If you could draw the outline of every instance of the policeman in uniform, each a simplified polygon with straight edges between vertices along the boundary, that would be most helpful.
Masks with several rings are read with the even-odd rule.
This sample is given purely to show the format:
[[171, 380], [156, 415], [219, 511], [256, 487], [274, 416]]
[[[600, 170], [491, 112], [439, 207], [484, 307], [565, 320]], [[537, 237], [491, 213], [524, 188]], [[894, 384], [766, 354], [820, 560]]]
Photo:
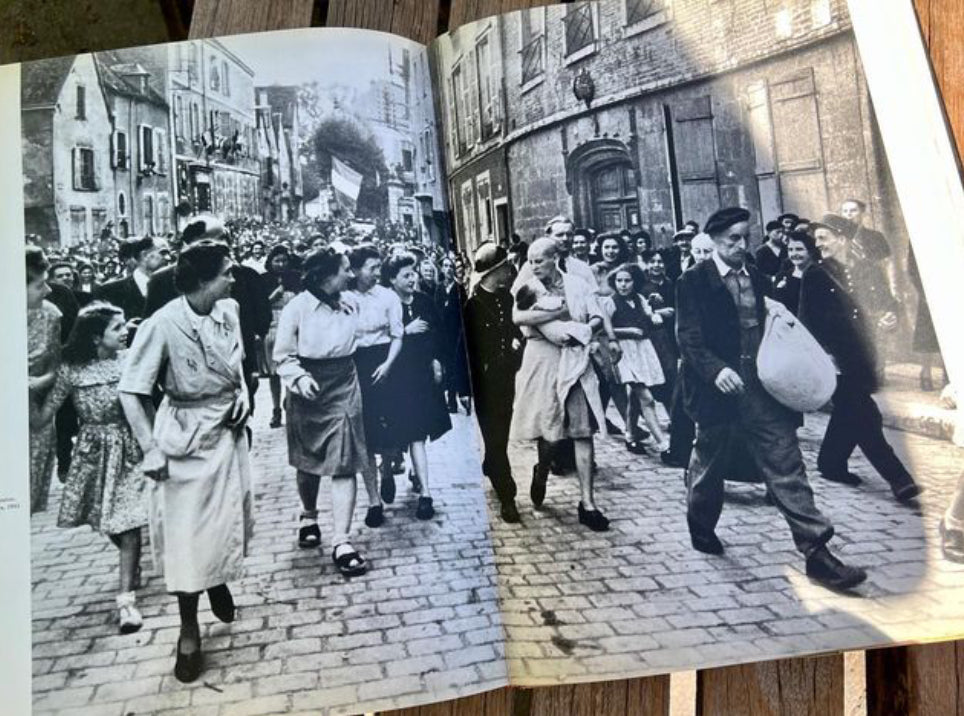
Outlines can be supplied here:
[[515, 270], [504, 248], [492, 242], [485, 242], [475, 251], [471, 293], [466, 305], [465, 314], [466, 338], [475, 403], [484, 445], [483, 470], [490, 480], [501, 504], [500, 516], [506, 523], [518, 523], [520, 519], [515, 503], [517, 488], [511, 472], [507, 451], [514, 396], [515, 376], [521, 361], [522, 334], [512, 320], [513, 299], [509, 289], [515, 277]]

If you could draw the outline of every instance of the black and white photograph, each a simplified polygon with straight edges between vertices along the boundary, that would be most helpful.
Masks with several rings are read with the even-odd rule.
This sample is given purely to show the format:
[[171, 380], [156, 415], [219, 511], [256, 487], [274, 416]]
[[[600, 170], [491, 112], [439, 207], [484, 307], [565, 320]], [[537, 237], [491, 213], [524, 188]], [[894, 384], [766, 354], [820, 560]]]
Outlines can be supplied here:
[[883, 146], [845, 1], [791, 1], [603, 0], [529, 9], [464, 25], [431, 46], [457, 244], [482, 274], [467, 302], [466, 332], [482, 438], [511, 682], [532, 685], [624, 677], [960, 634], [962, 574], [961, 449], [952, 442], [956, 406]]
[[[662, 675], [673, 706], [693, 700], [694, 670], [964, 637], [964, 423], [957, 393], [964, 368], [956, 283], [964, 247], [950, 219], [964, 203], [960, 177], [930, 79], [915, 63], [921, 37], [869, 22], [869, 3], [843, 0], [605, 0], [535, 6], [451, 27], [426, 46], [380, 31], [324, 28], [267, 32], [89, 53], [0, 67], [0, 211], [8, 228], [7, 320], [0, 355], [17, 385], [6, 388], [8, 467], [0, 486], [9, 633], [4, 672], [34, 713], [52, 716], [347, 714], [405, 709], [511, 687], [491, 698], [524, 714], [555, 701], [534, 688]], [[898, 70], [883, 38], [904, 47]]]
[[224, 713], [333, 712], [386, 709], [495, 688], [507, 683], [493, 557], [489, 541], [460, 311], [468, 274], [451, 245], [426, 48], [393, 36], [361, 31], [309, 31], [197, 41], [33, 62], [22, 67], [21, 96], [30, 407], [30, 483], [34, 713], [196, 713], [221, 707]]

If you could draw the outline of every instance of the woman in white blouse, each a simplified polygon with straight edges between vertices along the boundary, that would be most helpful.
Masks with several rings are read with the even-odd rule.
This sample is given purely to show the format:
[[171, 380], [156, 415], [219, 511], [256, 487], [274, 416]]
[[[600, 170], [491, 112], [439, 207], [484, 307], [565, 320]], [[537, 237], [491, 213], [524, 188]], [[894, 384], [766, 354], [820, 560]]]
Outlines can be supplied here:
[[273, 356], [277, 365], [277, 371], [288, 390], [287, 427], [289, 464], [296, 469], [298, 489], [303, 508], [299, 536], [300, 546], [311, 547], [320, 543], [317, 503], [321, 475], [331, 475], [332, 558], [339, 571], [347, 577], [366, 573], [367, 563], [351, 544], [349, 536], [357, 491], [357, 474], [368, 467], [368, 458], [362, 412], [362, 397], [354, 361], [360, 312], [357, 300], [350, 292], [343, 292], [352, 276], [348, 258], [329, 247], [310, 253], [303, 266], [303, 291], [285, 306], [279, 319]]

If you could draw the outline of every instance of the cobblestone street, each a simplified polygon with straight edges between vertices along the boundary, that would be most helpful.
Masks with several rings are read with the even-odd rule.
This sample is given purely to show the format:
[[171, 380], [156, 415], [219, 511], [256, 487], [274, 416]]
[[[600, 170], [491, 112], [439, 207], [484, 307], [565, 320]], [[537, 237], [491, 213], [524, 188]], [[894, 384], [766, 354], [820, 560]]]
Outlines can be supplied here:
[[632, 456], [616, 438], [597, 437], [596, 501], [612, 522], [609, 533], [595, 534], [577, 523], [578, 490], [575, 475], [551, 476], [543, 511], [533, 511], [528, 495], [535, 450], [527, 445], [514, 445], [511, 455], [524, 525], [495, 524], [494, 532], [512, 681], [534, 685], [660, 673], [700, 665], [714, 665], [847, 648], [916, 636], [937, 637], [964, 633], [964, 568], [941, 558], [937, 525], [964, 466], [964, 452], [950, 443], [890, 430], [888, 438], [926, 490], [919, 509], [899, 506], [858, 450], [850, 468], [866, 478], [858, 489], [813, 478], [815, 458], [827, 419], [825, 415], [808, 415], [800, 436], [817, 503], [837, 528], [831, 546], [842, 558], [867, 568], [870, 575], [857, 596], [839, 595], [812, 584], [805, 576], [803, 558], [794, 548], [787, 525], [775, 507], [765, 504], [763, 486], [728, 482], [726, 503], [717, 533], [727, 547], [724, 557], [708, 557], [691, 548], [685, 520], [685, 493], [681, 470], [662, 467], [657, 458]]
[[[320, 552], [298, 549], [296, 537], [299, 508], [293, 472], [287, 465], [284, 429], [267, 428], [270, 403], [266, 384], [259, 393], [252, 454], [256, 479], [255, 535], [244, 581], [231, 585], [238, 607], [238, 619], [230, 626], [216, 621], [201, 598], [201, 618], [206, 670], [194, 685], [179, 684], [172, 673], [179, 622], [176, 601], [164, 591], [163, 580], [153, 572], [147, 549], [143, 560], [145, 584], [137, 598], [146, 623], [139, 633], [121, 636], [116, 632], [114, 597], [117, 590], [117, 550], [104, 538], [87, 528], [68, 530], [55, 528], [60, 493], [56, 479], [49, 511], [33, 516], [32, 539], [34, 714], [121, 716], [145, 714], [244, 715], [289, 712], [319, 713], [324, 705], [335, 713], [358, 713], [362, 701], [370, 711], [394, 708], [424, 700], [426, 691], [441, 700], [503, 685], [505, 676], [495, 576], [476, 452], [473, 419], [461, 414], [453, 417], [456, 427], [428, 450], [436, 518], [424, 523], [414, 519], [415, 498], [404, 475], [397, 476], [399, 492], [394, 505], [386, 508], [386, 523], [375, 531], [363, 525], [367, 502], [360, 479], [353, 542], [371, 563], [368, 575], [348, 581], [338, 575], [324, 546]], [[331, 530], [326, 522], [327, 486], [321, 491], [323, 545]]]

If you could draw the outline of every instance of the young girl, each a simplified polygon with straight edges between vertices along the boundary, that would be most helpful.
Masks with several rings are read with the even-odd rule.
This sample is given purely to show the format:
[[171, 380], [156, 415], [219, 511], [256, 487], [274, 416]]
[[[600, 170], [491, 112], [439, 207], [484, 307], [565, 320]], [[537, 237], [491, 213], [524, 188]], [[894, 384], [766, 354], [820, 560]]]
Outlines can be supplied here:
[[427, 295], [417, 290], [416, 258], [412, 254], [400, 253], [390, 256], [382, 265], [383, 280], [397, 293], [402, 305], [404, 333], [401, 350], [393, 366], [386, 388], [395, 398], [392, 402], [397, 407], [397, 413], [389, 422], [395, 445], [409, 449], [420, 491], [416, 513], [417, 519], [428, 520], [434, 516], [433, 500], [431, 496], [425, 443], [427, 439], [436, 440], [452, 428], [442, 390], [441, 354], [439, 336], [441, 325], [435, 302]]
[[653, 311], [641, 292], [644, 276], [640, 268], [633, 264], [623, 264], [608, 274], [607, 281], [614, 294], [602, 299], [603, 307], [610, 317], [623, 354], [615, 367], [619, 382], [628, 388], [628, 404], [625, 418], [627, 427], [626, 443], [629, 450], [637, 454], [645, 453], [637, 425], [640, 414], [658, 445], [657, 450], [661, 453], [668, 448], [668, 441], [660, 426], [655, 409], [655, 402], [648, 388], [664, 383], [664, 377], [657, 354], [648, 335], [651, 327], [661, 325], [662, 318]]
[[142, 618], [135, 605], [135, 589], [139, 587], [141, 528], [147, 524], [146, 478], [139, 468], [142, 454], [122, 411], [118, 389], [122, 368], [121, 352], [126, 346], [127, 328], [122, 310], [105, 302], [93, 302], [79, 312], [75, 326], [63, 350], [63, 361], [53, 386], [35, 420], [40, 424], [50, 420], [68, 397], [74, 402], [79, 420], [79, 433], [63, 489], [57, 526], [67, 528], [88, 525], [106, 535], [120, 551], [120, 593], [116, 596], [121, 634], [134, 632], [141, 628]]

